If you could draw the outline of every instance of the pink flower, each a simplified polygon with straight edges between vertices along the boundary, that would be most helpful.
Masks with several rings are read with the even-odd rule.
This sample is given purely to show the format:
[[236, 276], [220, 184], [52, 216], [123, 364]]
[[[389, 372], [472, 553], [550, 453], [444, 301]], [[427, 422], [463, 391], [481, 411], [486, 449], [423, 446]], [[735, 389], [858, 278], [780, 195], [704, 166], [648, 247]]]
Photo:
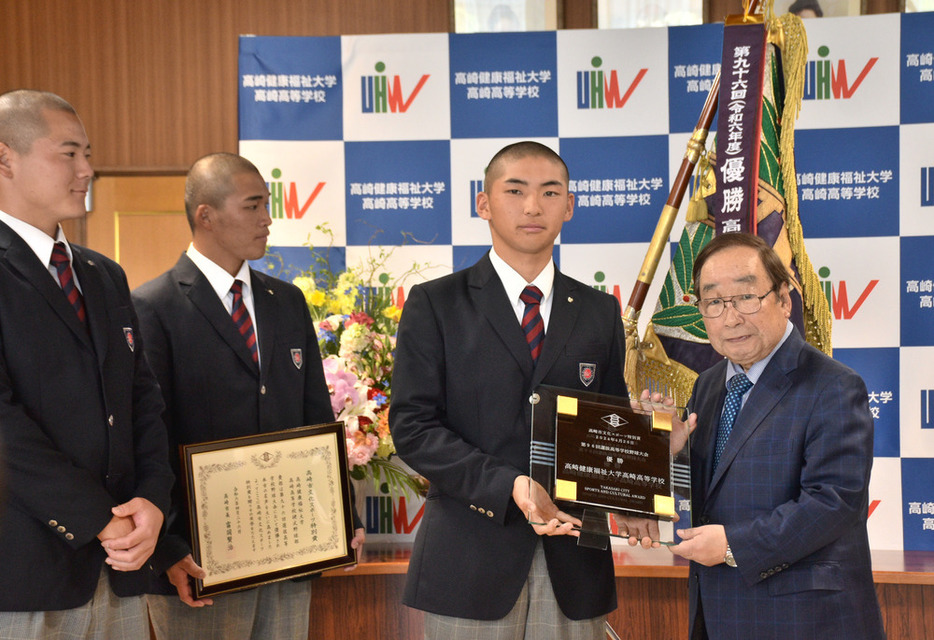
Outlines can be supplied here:
[[326, 381], [331, 397], [332, 409], [336, 417], [345, 409], [358, 405], [361, 401], [361, 397], [355, 386], [358, 380], [356, 375], [345, 369], [340, 359], [335, 356], [329, 356], [322, 361]]
[[347, 433], [346, 444], [347, 449], [348, 461], [351, 467], [366, 465], [375, 453], [379, 444], [379, 441], [375, 434], [363, 432], [361, 429], [351, 433]]

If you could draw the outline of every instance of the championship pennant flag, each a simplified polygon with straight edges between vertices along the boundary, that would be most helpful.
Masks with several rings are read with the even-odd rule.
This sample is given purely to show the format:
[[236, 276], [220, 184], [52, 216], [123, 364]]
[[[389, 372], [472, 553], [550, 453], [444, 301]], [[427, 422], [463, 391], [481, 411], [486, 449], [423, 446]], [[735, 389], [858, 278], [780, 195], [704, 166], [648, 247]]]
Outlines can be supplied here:
[[[710, 345], [696, 301], [692, 280], [694, 259], [715, 234], [742, 231], [759, 234], [778, 252], [787, 268], [792, 282], [792, 320], [810, 343], [830, 354], [830, 309], [806, 252], [799, 218], [794, 156], [794, 127], [803, 94], [807, 48], [806, 34], [800, 19], [790, 14], [768, 20], [748, 14], [726, 20], [719, 91], [714, 87], [705, 109], [719, 109], [716, 153], [701, 153], [712, 114], [703, 115], [688, 146], [685, 165], [693, 158], [697, 164], [693, 194], [687, 210], [687, 220], [643, 340], [638, 340], [632, 299], [625, 315], [627, 330], [627, 382], [632, 390], [647, 388], [672, 396], [678, 405], [685, 406], [698, 373], [722, 359]], [[665, 232], [663, 239], [653, 238], [653, 245], [666, 241], [672, 225], [660, 223], [655, 235]]]

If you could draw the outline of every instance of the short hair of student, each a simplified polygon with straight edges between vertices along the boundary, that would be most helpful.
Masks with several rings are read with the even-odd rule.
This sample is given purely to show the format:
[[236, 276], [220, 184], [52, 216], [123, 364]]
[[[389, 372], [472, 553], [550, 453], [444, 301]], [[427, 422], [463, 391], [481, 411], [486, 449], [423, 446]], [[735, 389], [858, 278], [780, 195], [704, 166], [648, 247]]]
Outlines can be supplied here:
[[206, 155], [196, 160], [188, 171], [185, 188], [185, 203], [186, 215], [191, 230], [195, 228], [195, 213], [199, 205], [206, 204], [219, 209], [227, 198], [234, 191], [233, 176], [240, 173], [251, 172], [261, 175], [253, 163], [239, 155], [225, 152], [219, 152]]
[[569, 172], [566, 164], [559, 154], [547, 146], [537, 142], [525, 140], [508, 145], [498, 151], [490, 161], [484, 172], [484, 191], [487, 192], [491, 184], [500, 174], [501, 166], [505, 161], [520, 159], [526, 157], [542, 157], [558, 163], [562, 168], [566, 183], [569, 181]]
[[54, 93], [27, 89], [22, 89], [3, 93], [0, 97], [0, 141], [8, 146], [17, 153], [24, 154], [28, 153], [34, 141], [48, 134], [49, 128], [44, 113], [47, 110], [68, 112], [78, 117], [74, 107], [64, 99]]

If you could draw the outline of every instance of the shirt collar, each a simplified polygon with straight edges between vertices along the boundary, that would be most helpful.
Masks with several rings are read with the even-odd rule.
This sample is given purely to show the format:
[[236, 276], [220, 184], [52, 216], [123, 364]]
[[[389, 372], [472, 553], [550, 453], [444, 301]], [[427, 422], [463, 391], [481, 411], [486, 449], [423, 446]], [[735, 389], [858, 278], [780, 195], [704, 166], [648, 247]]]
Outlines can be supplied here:
[[245, 289], [251, 288], [251, 276], [248, 262], [244, 261], [236, 275], [232, 276], [224, 269], [198, 251], [191, 243], [187, 249], [186, 254], [204, 275], [220, 299], [224, 300], [229, 293], [235, 280], [241, 280]]
[[541, 289], [543, 302], [549, 299], [553, 290], [555, 268], [554, 263], [551, 259], [532, 282], [528, 282], [510, 266], [496, 253], [495, 249], [490, 249], [490, 260], [505, 289], [510, 302], [514, 305], [519, 302], [519, 297], [526, 286], [530, 284]]
[[72, 259], [72, 252], [69, 244], [60, 225], [57, 226], [56, 237], [52, 238], [41, 230], [28, 223], [5, 212], [0, 211], [0, 220], [9, 226], [32, 250], [44, 266], [49, 267], [53, 247], [56, 242], [63, 242], [70, 262]]

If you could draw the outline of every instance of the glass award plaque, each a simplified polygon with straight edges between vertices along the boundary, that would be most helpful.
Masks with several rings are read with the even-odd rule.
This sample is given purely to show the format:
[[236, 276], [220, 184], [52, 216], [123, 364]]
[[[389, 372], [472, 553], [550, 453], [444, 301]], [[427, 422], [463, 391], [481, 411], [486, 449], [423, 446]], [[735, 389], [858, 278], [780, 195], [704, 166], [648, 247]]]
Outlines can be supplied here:
[[539, 485], [559, 509], [581, 519], [579, 545], [605, 548], [611, 536], [625, 537], [647, 533], [653, 540], [665, 545], [678, 544], [675, 528], [690, 528], [691, 481], [690, 476], [689, 434], [685, 423], [674, 418], [679, 408], [632, 399], [542, 385], [531, 395], [532, 419], [530, 478]]

